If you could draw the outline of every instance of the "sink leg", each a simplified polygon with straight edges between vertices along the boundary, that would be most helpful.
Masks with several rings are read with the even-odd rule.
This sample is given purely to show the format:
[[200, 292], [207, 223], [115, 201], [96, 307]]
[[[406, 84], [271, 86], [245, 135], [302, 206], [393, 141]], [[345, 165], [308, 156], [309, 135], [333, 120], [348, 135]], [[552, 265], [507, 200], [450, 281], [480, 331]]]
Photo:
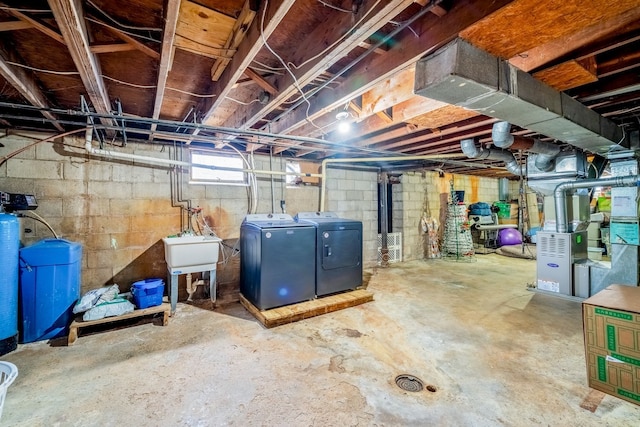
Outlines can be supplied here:
[[178, 274], [170, 274], [170, 290], [169, 294], [171, 307], [171, 315], [173, 316], [175, 313], [177, 304], [178, 294]]
[[209, 277], [210, 297], [211, 301], [214, 303], [216, 302], [216, 294], [217, 290], [216, 281], [216, 270], [210, 270], [209, 273]]

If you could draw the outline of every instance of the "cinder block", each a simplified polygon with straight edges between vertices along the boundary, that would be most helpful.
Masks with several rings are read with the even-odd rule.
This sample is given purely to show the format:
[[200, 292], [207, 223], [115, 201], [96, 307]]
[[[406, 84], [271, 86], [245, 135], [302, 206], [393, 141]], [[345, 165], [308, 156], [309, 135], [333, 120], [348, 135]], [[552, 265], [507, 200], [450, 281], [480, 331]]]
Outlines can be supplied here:
[[115, 260], [115, 255], [117, 252], [109, 249], [103, 250], [97, 250], [93, 249], [87, 253], [87, 269], [110, 268], [114, 266]]
[[132, 198], [132, 183], [119, 183], [107, 182], [89, 181], [87, 184], [87, 192], [91, 197], [106, 198], [114, 198], [128, 199]]
[[170, 200], [171, 195], [170, 191], [170, 187], [166, 184], [143, 183], [139, 182], [134, 182], [132, 185], [132, 195], [134, 199], [146, 199], [165, 198]]
[[63, 179], [63, 165], [61, 162], [51, 161], [44, 161], [20, 159], [14, 159], [9, 160], [7, 163], [7, 177], [12, 178], [26, 178], [35, 179], [58, 180]]
[[130, 216], [90, 216], [88, 223], [88, 233], [122, 233], [130, 231]]
[[68, 161], [63, 162], [63, 177], [65, 181], [72, 180], [86, 180], [86, 167], [87, 163], [79, 161], [73, 161], [75, 162]]
[[92, 181], [112, 181], [112, 165], [108, 163], [96, 162], [91, 162], [86, 165], [86, 170], [88, 173], [88, 179]]
[[112, 268], [108, 267], [99, 267], [93, 268], [88, 268], [82, 269], [81, 293], [85, 293], [90, 290], [99, 288], [107, 285], [112, 284], [113, 272]]
[[130, 217], [130, 224], [131, 222], [130, 230], [134, 232], [151, 231], [156, 231], [166, 235], [172, 234], [175, 230], [179, 229], [180, 219], [177, 211], [175, 215], [168, 215], [146, 214], [138, 215]]
[[[41, 216], [45, 218], [56, 217], [63, 217], [63, 199], [59, 198], [42, 198], [38, 200], [38, 208], [37, 213]], [[64, 203], [66, 205], [66, 199]]]

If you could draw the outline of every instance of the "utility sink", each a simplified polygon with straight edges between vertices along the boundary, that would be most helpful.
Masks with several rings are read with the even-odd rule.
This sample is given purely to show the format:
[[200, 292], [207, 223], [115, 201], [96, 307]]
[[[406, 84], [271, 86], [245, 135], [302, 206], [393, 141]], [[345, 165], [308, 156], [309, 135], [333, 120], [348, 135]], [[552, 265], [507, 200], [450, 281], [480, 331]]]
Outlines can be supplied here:
[[207, 236], [184, 236], [180, 237], [167, 237], [163, 239], [165, 250], [165, 258], [170, 274], [183, 274], [204, 271], [208, 271], [215, 270], [218, 259], [219, 253], [220, 238]]

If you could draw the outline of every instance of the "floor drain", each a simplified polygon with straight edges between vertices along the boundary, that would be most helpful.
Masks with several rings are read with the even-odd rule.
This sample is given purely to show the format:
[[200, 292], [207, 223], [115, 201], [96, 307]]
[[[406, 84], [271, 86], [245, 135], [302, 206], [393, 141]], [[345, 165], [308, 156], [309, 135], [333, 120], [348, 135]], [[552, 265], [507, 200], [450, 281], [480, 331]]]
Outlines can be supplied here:
[[419, 392], [424, 389], [424, 385], [422, 381], [418, 378], [414, 376], [406, 374], [396, 376], [395, 382], [397, 386], [406, 391], [413, 392]]

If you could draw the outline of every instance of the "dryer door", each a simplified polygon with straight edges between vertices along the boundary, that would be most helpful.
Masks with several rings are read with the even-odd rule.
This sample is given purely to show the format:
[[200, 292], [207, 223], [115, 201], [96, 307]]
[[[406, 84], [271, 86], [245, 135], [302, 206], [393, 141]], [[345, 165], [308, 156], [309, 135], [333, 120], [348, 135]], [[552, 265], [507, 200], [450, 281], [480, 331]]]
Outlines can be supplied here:
[[362, 252], [361, 233], [359, 230], [326, 230], [322, 232], [322, 269], [329, 270], [355, 266], [361, 263]]

